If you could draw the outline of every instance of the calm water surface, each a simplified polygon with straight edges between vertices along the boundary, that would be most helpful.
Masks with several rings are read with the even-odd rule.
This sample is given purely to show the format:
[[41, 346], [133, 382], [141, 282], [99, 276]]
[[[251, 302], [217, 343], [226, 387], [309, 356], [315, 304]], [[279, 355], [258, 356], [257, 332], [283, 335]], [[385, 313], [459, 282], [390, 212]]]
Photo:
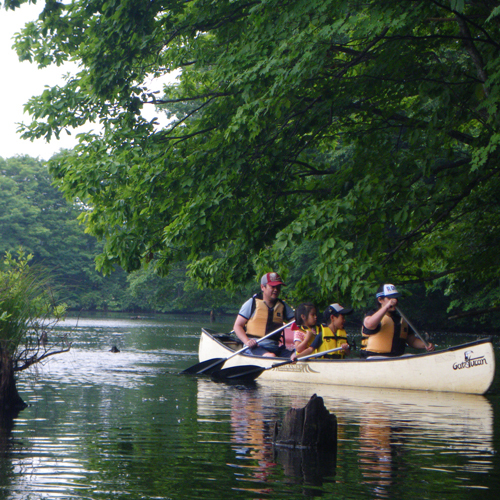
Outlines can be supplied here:
[[[67, 333], [74, 344], [70, 352], [55, 357], [32, 373], [22, 373], [17, 387], [28, 406], [10, 426], [0, 428], [0, 499], [190, 499], [333, 498], [497, 498], [500, 491], [500, 466], [499, 457], [500, 403], [497, 380], [488, 396], [477, 396], [292, 384], [260, 383], [250, 386], [217, 384], [209, 379], [178, 375], [180, 371], [197, 362], [197, 347], [201, 321], [179, 317], [163, 317], [135, 320], [119, 315], [102, 318], [69, 319], [59, 326], [58, 334]], [[319, 457], [299, 451], [273, 450], [269, 437], [273, 423], [281, 418], [289, 407], [303, 407], [314, 392], [323, 397], [326, 407], [338, 417], [338, 452]], [[442, 347], [474, 340], [475, 336], [444, 336], [433, 339]], [[114, 344], [121, 350], [117, 353], [108, 352]], [[219, 325], [227, 331], [231, 325]]]

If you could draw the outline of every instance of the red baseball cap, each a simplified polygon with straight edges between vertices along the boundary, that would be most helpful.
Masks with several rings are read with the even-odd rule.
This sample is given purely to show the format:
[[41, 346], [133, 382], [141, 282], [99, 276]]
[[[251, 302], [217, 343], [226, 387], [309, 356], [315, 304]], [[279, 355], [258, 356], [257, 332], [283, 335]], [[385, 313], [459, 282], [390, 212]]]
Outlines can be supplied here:
[[261, 285], [268, 285], [275, 286], [279, 285], [286, 286], [282, 280], [278, 273], [272, 272], [263, 275], [261, 279]]

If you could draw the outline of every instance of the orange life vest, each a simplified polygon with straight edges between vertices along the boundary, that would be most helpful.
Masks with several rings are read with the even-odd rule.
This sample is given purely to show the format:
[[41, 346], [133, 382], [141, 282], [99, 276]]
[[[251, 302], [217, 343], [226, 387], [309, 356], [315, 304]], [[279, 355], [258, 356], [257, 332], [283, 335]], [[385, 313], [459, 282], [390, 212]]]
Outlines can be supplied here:
[[[285, 312], [285, 307], [282, 301], [278, 300], [273, 308], [269, 308], [263, 299], [254, 296], [254, 313], [250, 319], [246, 322], [246, 334], [256, 337], [263, 337], [267, 334], [283, 326], [285, 320], [284, 316]], [[279, 337], [281, 332], [276, 335]]]
[[380, 323], [380, 328], [378, 332], [373, 334], [367, 335], [362, 329], [362, 349], [368, 351], [381, 354], [387, 354], [400, 355], [404, 353], [404, 349], [408, 335], [408, 325], [405, 320], [401, 318], [399, 331], [396, 333], [396, 323], [390, 314], [385, 314]]

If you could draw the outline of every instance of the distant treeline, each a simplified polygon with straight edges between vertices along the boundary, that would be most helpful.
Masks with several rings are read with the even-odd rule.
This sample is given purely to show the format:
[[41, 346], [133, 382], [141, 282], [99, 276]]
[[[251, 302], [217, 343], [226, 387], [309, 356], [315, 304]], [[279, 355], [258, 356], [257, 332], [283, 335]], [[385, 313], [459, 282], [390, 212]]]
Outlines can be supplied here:
[[96, 270], [95, 257], [101, 252], [102, 244], [93, 237], [85, 233], [84, 226], [77, 221], [84, 208], [68, 204], [62, 195], [52, 184], [52, 180], [42, 162], [27, 156], [20, 156], [5, 160], [0, 157], [0, 255], [4, 255], [6, 251], [15, 251], [21, 247], [27, 252], [34, 255], [33, 264], [42, 266], [51, 271], [56, 296], [72, 310], [182, 312], [236, 312], [246, 293], [232, 294], [221, 290], [208, 292], [200, 289], [186, 275], [186, 267], [183, 263], [176, 265], [166, 277], [157, 276], [152, 269], [143, 269], [128, 275], [118, 267], [111, 275], [104, 276]]

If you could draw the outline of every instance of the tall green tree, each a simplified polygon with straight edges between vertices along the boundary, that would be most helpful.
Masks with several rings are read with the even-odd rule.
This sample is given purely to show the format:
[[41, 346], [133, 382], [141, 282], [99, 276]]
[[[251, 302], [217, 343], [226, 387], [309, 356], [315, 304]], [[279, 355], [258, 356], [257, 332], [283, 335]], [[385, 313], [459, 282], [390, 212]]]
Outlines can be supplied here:
[[[240, 284], [272, 265], [285, 272], [300, 259], [304, 273], [296, 288], [323, 300], [333, 296], [362, 303], [379, 281], [438, 284], [454, 293], [480, 289], [488, 306], [495, 307], [500, 273], [495, 262], [499, 242], [499, 150], [500, 7], [494, 0], [295, 0], [217, 1], [75, 0], [69, 4], [48, 1], [38, 21], [27, 25], [15, 43], [20, 57], [43, 66], [72, 59], [81, 62], [81, 72], [68, 79], [65, 86], [48, 89], [26, 105], [34, 120], [23, 129], [25, 138], [50, 137], [85, 123], [99, 123], [100, 132], [82, 134], [78, 147], [55, 158], [50, 166], [66, 196], [89, 207], [84, 216], [91, 234], [107, 239], [99, 264], [106, 271], [116, 264], [132, 271], [151, 261], [162, 270], [179, 260], [189, 260], [191, 275], [213, 287]], [[169, 108], [172, 121], [164, 128], [142, 116], [144, 106]], [[179, 84], [166, 85], [163, 97], [152, 91], [151, 80], [163, 81], [177, 69], [182, 69]], [[316, 248], [316, 258], [301, 260], [301, 247]], [[20, 2], [8, 0], [6, 6], [14, 9]], [[468, 293], [465, 307], [473, 306]]]
[[[78, 219], [84, 209], [81, 203], [69, 204], [53, 185], [47, 167], [40, 161], [25, 155], [4, 160], [0, 157], [0, 186], [2, 194], [0, 201], [0, 253], [13, 252], [20, 247], [33, 255], [32, 263], [42, 266], [50, 273], [53, 281], [57, 286], [55, 291], [70, 309], [123, 311], [130, 310], [148, 310], [162, 312], [182, 311], [205, 312], [215, 309], [232, 310], [238, 308], [227, 293], [220, 293], [207, 296], [197, 287], [195, 282], [187, 278], [185, 263], [178, 264], [165, 278], [154, 274], [151, 269], [136, 273], [129, 277], [121, 269], [117, 269], [109, 276], [104, 276], [96, 270], [94, 260], [102, 248], [95, 238], [85, 233], [83, 225], [79, 224]], [[241, 296], [236, 301], [241, 302]]]
[[0, 158], [0, 187], [2, 195], [0, 199], [0, 255], [15, 251], [20, 247], [33, 255], [32, 263], [39, 265], [50, 271], [53, 282], [58, 284], [56, 292], [60, 294], [62, 299], [71, 309], [126, 309], [132, 306], [130, 297], [126, 291], [126, 276], [123, 271], [115, 273], [106, 279], [96, 271], [94, 259], [100, 251], [100, 245], [93, 236], [85, 233], [85, 228], [77, 221], [83, 210], [82, 203], [68, 203], [57, 188], [52, 185], [52, 179], [46, 166], [38, 160], [25, 155], [6, 159]]

